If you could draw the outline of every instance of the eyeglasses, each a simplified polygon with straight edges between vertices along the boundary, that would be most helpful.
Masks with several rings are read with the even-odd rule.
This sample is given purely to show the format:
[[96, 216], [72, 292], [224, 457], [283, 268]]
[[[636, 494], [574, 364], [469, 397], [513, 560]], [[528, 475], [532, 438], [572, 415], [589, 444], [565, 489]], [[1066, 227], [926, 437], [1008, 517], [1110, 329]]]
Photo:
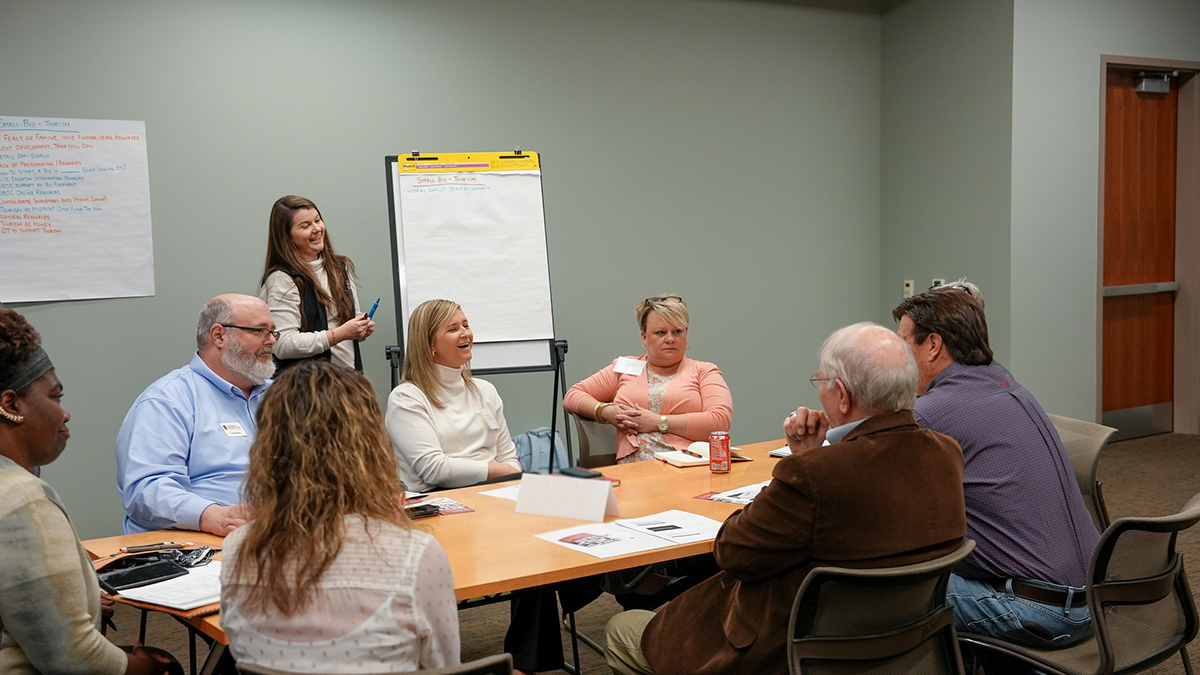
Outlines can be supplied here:
[[825, 378], [814, 376], [809, 378], [810, 384], [819, 391], [820, 387], [818, 383], [824, 383], [835, 378]]
[[955, 282], [953, 283], [932, 285], [928, 289], [929, 291], [940, 290], [952, 290], [964, 292], [973, 295], [972, 290], [967, 286], [961, 283]]
[[241, 325], [221, 324], [220, 325], [227, 328], [234, 328], [254, 333], [260, 337], [260, 339], [265, 339], [263, 336], [264, 333], [268, 334], [277, 341], [280, 336], [280, 332], [276, 330], [271, 330], [264, 328], [240, 326]]
[[683, 301], [680, 296], [673, 294], [662, 296], [652, 296], [643, 301], [643, 305], [653, 306], [655, 304], [671, 300], [678, 301]]

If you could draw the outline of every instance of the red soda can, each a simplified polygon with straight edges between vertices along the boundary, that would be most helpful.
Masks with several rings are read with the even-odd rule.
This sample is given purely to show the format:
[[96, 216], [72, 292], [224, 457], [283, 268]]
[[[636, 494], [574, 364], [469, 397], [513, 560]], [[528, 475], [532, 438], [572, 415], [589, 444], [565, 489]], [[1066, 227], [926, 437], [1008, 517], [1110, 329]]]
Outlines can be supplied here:
[[730, 434], [726, 431], [715, 431], [710, 433], [709, 442], [710, 471], [714, 473], [729, 473], [731, 462], [730, 445]]

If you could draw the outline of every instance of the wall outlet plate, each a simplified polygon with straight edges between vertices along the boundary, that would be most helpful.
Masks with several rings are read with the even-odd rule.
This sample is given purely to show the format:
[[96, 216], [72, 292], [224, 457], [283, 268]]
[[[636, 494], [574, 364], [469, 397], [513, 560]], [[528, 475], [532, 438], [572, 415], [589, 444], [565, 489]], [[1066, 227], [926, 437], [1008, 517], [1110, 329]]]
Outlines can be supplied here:
[[945, 278], [933, 278], [932, 281], [931, 288], [940, 286], [945, 285]]
[[915, 292], [915, 284], [914, 280], [903, 280], [903, 298], [909, 298], [913, 296]]

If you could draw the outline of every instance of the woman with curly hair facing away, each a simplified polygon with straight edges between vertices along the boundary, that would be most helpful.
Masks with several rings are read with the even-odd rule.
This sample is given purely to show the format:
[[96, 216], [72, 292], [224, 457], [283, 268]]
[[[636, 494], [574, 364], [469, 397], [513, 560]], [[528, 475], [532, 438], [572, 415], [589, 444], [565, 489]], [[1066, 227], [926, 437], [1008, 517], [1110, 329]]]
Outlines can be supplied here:
[[283, 372], [265, 396], [257, 414], [258, 434], [253, 445], [244, 490], [253, 519], [225, 539], [222, 578], [222, 622], [235, 660], [291, 672], [341, 672], [368, 673], [437, 668], [460, 663], [458, 620], [451, 573], [444, 550], [430, 534], [413, 528], [402, 508], [403, 487], [398, 478], [396, 462], [372, 388], [362, 374], [321, 361], [307, 361]]
[[56, 460], [66, 447], [70, 415], [62, 407], [63, 388], [34, 328], [17, 311], [0, 309], [0, 674], [85, 673], [105, 674], [182, 673], [181, 666], [163, 652], [138, 646], [126, 652], [101, 635], [102, 601], [96, 574], [55, 490], [35, 475], [39, 468]]

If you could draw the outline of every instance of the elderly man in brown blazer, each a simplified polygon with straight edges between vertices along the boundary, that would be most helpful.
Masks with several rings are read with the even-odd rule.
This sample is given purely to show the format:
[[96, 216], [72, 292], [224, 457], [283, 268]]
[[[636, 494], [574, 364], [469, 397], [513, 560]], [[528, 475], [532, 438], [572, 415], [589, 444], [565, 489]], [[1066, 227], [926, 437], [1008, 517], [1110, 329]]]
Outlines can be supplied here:
[[894, 333], [877, 324], [859, 323], [834, 332], [821, 348], [820, 367], [811, 379], [825, 412], [799, 408], [784, 421], [784, 432], [792, 455], [777, 462], [772, 480], [748, 506], [728, 517], [716, 538], [713, 552], [722, 571], [654, 612], [634, 610], [616, 615], [607, 626], [607, 661], [618, 674], [705, 674], [788, 673], [785, 651], [789, 613], [797, 591], [810, 569], [827, 564], [863, 568], [896, 566], [934, 559], [957, 549], [966, 533], [961, 448], [951, 437], [917, 427], [911, 409], [916, 395], [917, 367], [909, 349]]

